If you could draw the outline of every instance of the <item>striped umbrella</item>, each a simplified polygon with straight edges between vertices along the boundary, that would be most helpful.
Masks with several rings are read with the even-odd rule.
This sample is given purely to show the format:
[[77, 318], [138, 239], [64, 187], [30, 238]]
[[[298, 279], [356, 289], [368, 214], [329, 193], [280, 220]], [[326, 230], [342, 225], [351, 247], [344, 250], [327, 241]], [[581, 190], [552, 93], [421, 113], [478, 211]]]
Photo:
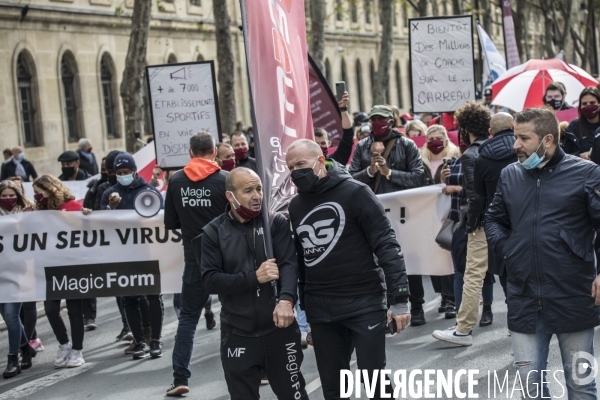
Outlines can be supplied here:
[[598, 81], [589, 74], [580, 68], [555, 58], [550, 59], [532, 59], [507, 71], [492, 83], [493, 98], [492, 104], [510, 108], [515, 111], [522, 111], [523, 109], [543, 106], [543, 97], [547, 86], [554, 81], [560, 82], [566, 87], [567, 93], [566, 102], [572, 105], [578, 102], [579, 95], [584, 87], [598, 85]]

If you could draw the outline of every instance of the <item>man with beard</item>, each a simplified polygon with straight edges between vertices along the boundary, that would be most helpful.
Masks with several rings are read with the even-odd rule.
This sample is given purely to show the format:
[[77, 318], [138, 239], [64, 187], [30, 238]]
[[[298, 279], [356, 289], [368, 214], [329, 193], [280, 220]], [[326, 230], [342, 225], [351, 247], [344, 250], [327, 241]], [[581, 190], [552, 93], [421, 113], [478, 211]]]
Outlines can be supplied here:
[[235, 132], [231, 134], [230, 144], [234, 151], [235, 155], [236, 163], [236, 167], [243, 167], [248, 168], [258, 173], [257, 165], [255, 159], [249, 156], [249, 148], [247, 140], [245, 134], [241, 132]]

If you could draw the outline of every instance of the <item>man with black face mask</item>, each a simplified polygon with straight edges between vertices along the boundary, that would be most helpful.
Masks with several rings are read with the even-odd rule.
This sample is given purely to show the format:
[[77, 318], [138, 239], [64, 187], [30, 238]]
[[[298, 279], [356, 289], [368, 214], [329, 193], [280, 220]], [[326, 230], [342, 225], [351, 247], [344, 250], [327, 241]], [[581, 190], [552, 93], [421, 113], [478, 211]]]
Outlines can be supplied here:
[[76, 152], [72, 151], [65, 151], [59, 156], [58, 160], [61, 164], [62, 174], [57, 178], [63, 181], [79, 181], [86, 180], [92, 176], [85, 170], [79, 168], [80, 160], [79, 156]]
[[[383, 105], [377, 105], [372, 108], [369, 116], [372, 127], [372, 133], [366, 140], [362, 140], [356, 145], [349, 171], [353, 178], [368, 185], [375, 194], [382, 194], [424, 186], [426, 181], [423, 164], [419, 150], [413, 141], [405, 137], [397, 130], [393, 129], [394, 123], [394, 117], [392, 109]], [[426, 323], [423, 309], [424, 299], [424, 292], [421, 275], [409, 275], [411, 312], [412, 316], [411, 326], [420, 326]]]
[[201, 278], [207, 292], [218, 294], [222, 305], [221, 316], [221, 359], [231, 400], [258, 399], [261, 376], [261, 370], [265, 370], [275, 395], [281, 400], [308, 399], [305, 389], [305, 382], [300, 369], [303, 359], [300, 331], [294, 316], [298, 274], [297, 261], [288, 221], [280, 213], [272, 217], [271, 232], [274, 259], [269, 259], [266, 254], [264, 238], [264, 221], [261, 209], [262, 201], [262, 183], [257, 174], [248, 168], [237, 167], [227, 175], [225, 185], [228, 204], [225, 213], [213, 220], [203, 228], [201, 240], [195, 239], [193, 243], [196, 256], [200, 261]]
[[[286, 162], [299, 194], [290, 201], [289, 210], [300, 270], [300, 304], [304, 309], [311, 327], [316, 358], [325, 399], [340, 399], [340, 370], [349, 369], [352, 350], [356, 349], [358, 368], [369, 370], [369, 377], [376, 370], [385, 369], [385, 335], [389, 328], [400, 333], [411, 320], [408, 307], [409, 290], [403, 255], [382, 205], [368, 186], [352, 179], [343, 166], [324, 157], [320, 148], [314, 141], [304, 139], [293, 142], [287, 150]], [[380, 398], [381, 389], [377, 381], [376, 399]], [[384, 391], [391, 394], [391, 386]]]
[[555, 111], [559, 111], [574, 108], [565, 102], [566, 92], [564, 86], [558, 82], [551, 82], [546, 89], [543, 100], [545, 104], [551, 107]]

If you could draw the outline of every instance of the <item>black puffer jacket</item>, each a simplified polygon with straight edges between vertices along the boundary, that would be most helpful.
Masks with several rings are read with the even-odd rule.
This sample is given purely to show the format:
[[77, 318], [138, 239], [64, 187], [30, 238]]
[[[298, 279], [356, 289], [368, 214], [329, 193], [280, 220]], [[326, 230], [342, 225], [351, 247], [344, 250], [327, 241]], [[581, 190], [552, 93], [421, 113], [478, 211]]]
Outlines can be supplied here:
[[582, 331], [600, 325], [600, 312], [590, 294], [596, 271], [593, 242], [600, 219], [600, 169], [597, 165], [566, 154], [559, 148], [556, 154], [543, 169], [526, 170], [518, 163], [511, 164], [502, 171], [495, 197], [487, 213], [485, 229], [490, 248], [502, 255], [508, 274], [507, 302], [508, 308], [508, 328], [512, 331], [529, 334], [535, 333], [538, 313], [542, 313], [547, 333], [554, 334]]
[[461, 158], [463, 173], [464, 192], [467, 199], [467, 210], [465, 219], [462, 226], [469, 233], [473, 232], [483, 225], [483, 221], [485, 214], [485, 197], [479, 196], [475, 190], [475, 180], [474, 176], [475, 162], [479, 154], [479, 147], [488, 139], [484, 138], [477, 138], [465, 151]]
[[[393, 131], [391, 138], [398, 137], [386, 161], [389, 168], [392, 168], [392, 175], [389, 180], [384, 177], [381, 178], [376, 194], [388, 193], [392, 192], [424, 186], [425, 182], [424, 168], [419, 150], [413, 141], [404, 137], [397, 131]], [[371, 164], [371, 146], [374, 141], [374, 136], [372, 135], [358, 142], [355, 149], [349, 171], [353, 178], [368, 185], [373, 188], [377, 174], [372, 178], [368, 177], [367, 170]], [[388, 143], [384, 141], [384, 146]]]
[[[517, 156], [513, 146], [516, 141], [513, 130], [505, 130], [495, 134], [493, 137], [482, 144], [479, 149], [479, 155], [475, 161], [474, 178], [475, 190], [478, 195], [486, 199], [485, 204], [486, 211], [493, 200], [496, 190], [497, 183], [500, 177], [501, 171], [508, 165], [518, 161]], [[497, 254], [492, 251], [488, 251], [488, 272], [492, 274], [502, 275], [504, 271], [504, 266]]]

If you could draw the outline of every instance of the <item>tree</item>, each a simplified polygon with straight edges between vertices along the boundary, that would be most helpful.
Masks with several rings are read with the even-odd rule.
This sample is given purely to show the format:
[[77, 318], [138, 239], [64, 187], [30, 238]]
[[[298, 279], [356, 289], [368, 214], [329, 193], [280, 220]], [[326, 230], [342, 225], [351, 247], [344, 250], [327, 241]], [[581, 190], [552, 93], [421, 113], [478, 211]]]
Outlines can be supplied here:
[[373, 104], [385, 104], [389, 102], [387, 98], [387, 88], [389, 84], [390, 77], [389, 73], [393, 48], [393, 26], [394, 4], [394, 0], [380, 0], [381, 9], [380, 14], [380, 19], [382, 27], [382, 35], [379, 62], [378, 68], [375, 79]]
[[310, 0], [311, 38], [310, 36], [309, 53], [321, 71], [325, 71], [324, 59], [325, 39], [325, 25], [326, 13], [325, 0]]
[[227, 1], [223, 0], [219, 1], [214, 0], [213, 3], [213, 11], [215, 22], [215, 29], [217, 49], [218, 78], [219, 90], [219, 105], [221, 128], [222, 132], [229, 133], [235, 131], [236, 118], [236, 114], [234, 90], [234, 58], [232, 49], [230, 28], [231, 20], [227, 8]]
[[123, 103], [125, 122], [125, 128], [126, 150], [133, 153], [136, 141], [135, 132], [141, 132], [144, 119], [144, 104], [142, 94], [142, 88], [144, 75], [145, 71], [148, 35], [151, 14], [152, 2], [145, 0], [135, 0], [132, 18], [132, 26], [126, 59], [126, 65], [120, 87], [120, 93]]

